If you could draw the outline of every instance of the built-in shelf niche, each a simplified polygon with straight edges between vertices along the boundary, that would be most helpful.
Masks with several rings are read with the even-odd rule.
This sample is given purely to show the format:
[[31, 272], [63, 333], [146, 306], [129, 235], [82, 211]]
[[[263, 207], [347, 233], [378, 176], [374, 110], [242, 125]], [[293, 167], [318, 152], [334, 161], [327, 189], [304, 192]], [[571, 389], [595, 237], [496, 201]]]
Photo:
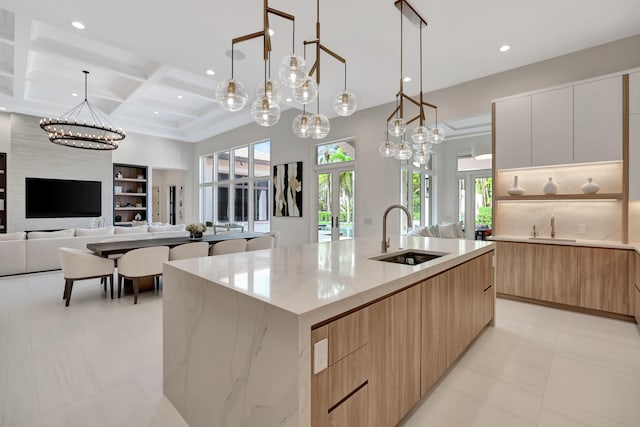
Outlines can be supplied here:
[[147, 178], [148, 176], [147, 167], [143, 166], [119, 164], [113, 164], [114, 188], [114, 225], [131, 225], [135, 218], [136, 214], [140, 214], [141, 220], [148, 220], [147, 210], [148, 204], [148, 185]]
[[[495, 192], [496, 200], [502, 201], [507, 200], [529, 200], [600, 199], [609, 199], [620, 200], [624, 199], [623, 190], [623, 161], [608, 162], [529, 168], [498, 170], [496, 174]], [[583, 194], [580, 187], [587, 182], [587, 178], [592, 178], [594, 183], [598, 184], [600, 188], [596, 194]], [[558, 193], [554, 195], [545, 195], [542, 190], [550, 176], [558, 186]], [[510, 196], [507, 191], [513, 186], [515, 176], [518, 176], [518, 185], [525, 190], [523, 196]]]

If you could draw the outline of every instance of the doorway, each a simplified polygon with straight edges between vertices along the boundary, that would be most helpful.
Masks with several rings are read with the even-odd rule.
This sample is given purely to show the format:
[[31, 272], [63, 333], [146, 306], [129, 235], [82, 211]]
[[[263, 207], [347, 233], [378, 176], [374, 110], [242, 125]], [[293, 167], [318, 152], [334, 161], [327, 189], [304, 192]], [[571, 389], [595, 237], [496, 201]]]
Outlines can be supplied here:
[[317, 203], [316, 218], [317, 231], [316, 238], [318, 242], [351, 239], [355, 236], [355, 168], [336, 168], [324, 169], [316, 174]]

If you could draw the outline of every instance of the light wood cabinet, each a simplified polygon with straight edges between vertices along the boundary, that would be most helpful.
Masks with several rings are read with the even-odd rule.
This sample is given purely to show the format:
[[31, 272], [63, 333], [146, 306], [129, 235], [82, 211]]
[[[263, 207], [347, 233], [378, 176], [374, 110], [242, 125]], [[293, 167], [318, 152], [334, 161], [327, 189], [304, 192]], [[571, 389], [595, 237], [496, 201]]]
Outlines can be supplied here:
[[574, 162], [596, 162], [622, 160], [622, 76], [618, 76], [574, 85]]
[[493, 321], [495, 308], [494, 306], [495, 300], [495, 277], [493, 264], [494, 256], [493, 254], [488, 254], [483, 256], [485, 281], [486, 286], [482, 291], [482, 328]]
[[633, 311], [637, 325], [640, 325], [640, 254], [635, 253], [634, 277], [633, 296], [634, 294], [633, 303], [634, 309]]
[[532, 166], [543, 166], [557, 164], [567, 164], [573, 162], [573, 87], [567, 87], [532, 95], [532, 113], [531, 160]]
[[332, 410], [328, 416], [328, 425], [331, 427], [369, 427], [368, 412], [368, 385], [365, 384], [341, 404]]
[[350, 354], [368, 342], [369, 328], [368, 329], [369, 310], [362, 309], [329, 323], [328, 328], [329, 350], [329, 363], [330, 365]]
[[634, 288], [635, 297], [635, 301], [634, 306], [635, 304], [635, 309], [634, 314], [637, 326], [638, 325], [640, 325], [640, 289], [639, 285], [635, 285]]
[[369, 378], [369, 426], [393, 427], [407, 413], [420, 398], [420, 317], [421, 309], [420, 286], [414, 286], [369, 306], [369, 343], [371, 354], [371, 366]]
[[533, 279], [533, 248], [528, 244], [508, 242], [498, 242], [496, 249], [496, 291], [499, 293], [518, 296], [526, 296], [525, 288], [530, 288], [530, 284]]
[[447, 369], [453, 361], [449, 359], [447, 349], [448, 330], [447, 326], [448, 312], [448, 300], [449, 286], [452, 279], [450, 272], [445, 272], [426, 281], [422, 285], [422, 329], [421, 352], [421, 395], [425, 395]]
[[496, 102], [494, 119], [496, 132], [495, 134], [496, 168], [503, 169], [526, 167], [531, 167], [531, 96], [521, 96], [523, 97], [514, 98]]
[[578, 255], [578, 269], [579, 273], [578, 284], [578, 306], [620, 314], [631, 314], [628, 307], [629, 291], [628, 281], [629, 267], [629, 251], [617, 249], [589, 248], [579, 248]]

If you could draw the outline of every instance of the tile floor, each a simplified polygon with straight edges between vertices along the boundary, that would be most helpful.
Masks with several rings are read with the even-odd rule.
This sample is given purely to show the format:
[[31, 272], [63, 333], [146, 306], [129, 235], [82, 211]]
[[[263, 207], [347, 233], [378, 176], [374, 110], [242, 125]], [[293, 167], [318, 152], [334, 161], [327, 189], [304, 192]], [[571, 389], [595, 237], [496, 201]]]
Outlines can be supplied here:
[[[138, 305], [134, 306], [131, 296], [112, 301], [105, 297], [97, 280], [82, 282], [75, 287], [70, 306], [66, 310], [62, 299], [63, 281], [60, 272], [0, 278], [0, 426], [83, 426], [99, 427], [106, 426], [187, 426], [162, 393], [162, 365], [161, 296], [152, 292], [141, 294]], [[488, 328], [437, 387], [403, 422], [404, 427], [488, 426], [492, 427], [549, 426], [640, 426], [640, 335], [634, 324], [498, 299], [496, 328]]]

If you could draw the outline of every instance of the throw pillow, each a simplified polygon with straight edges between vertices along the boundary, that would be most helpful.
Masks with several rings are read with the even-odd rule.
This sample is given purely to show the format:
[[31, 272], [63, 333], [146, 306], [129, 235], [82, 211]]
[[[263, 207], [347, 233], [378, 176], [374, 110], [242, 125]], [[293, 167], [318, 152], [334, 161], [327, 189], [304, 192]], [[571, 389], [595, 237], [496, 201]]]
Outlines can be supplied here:
[[417, 231], [421, 236], [426, 237], [433, 237], [429, 230], [429, 226], [418, 229]]
[[29, 232], [27, 235], [27, 239], [36, 239], [57, 238], [70, 237], [74, 237], [75, 233], [75, 229], [69, 229], [65, 230], [62, 230], [50, 232]]
[[438, 230], [440, 234], [440, 237], [445, 238], [457, 238], [455, 228], [455, 224], [451, 223], [447, 223], [449, 224], [442, 224], [438, 225]]
[[438, 225], [432, 225], [428, 227], [428, 230], [432, 237], [441, 237], [439, 232], [439, 228]]
[[115, 228], [115, 234], [126, 234], [141, 233], [145, 233], [149, 230], [147, 225], [139, 225], [141, 226], [131, 227], [121, 227], [117, 226], [113, 228]]
[[456, 237], [462, 239], [466, 238], [465, 237], [464, 232], [462, 228], [462, 223], [463, 222], [459, 221], [455, 223], [455, 227]]
[[98, 228], [75, 228], [75, 235], [79, 237], [82, 236], [108, 235], [114, 235], [114, 227], [102, 227]]

